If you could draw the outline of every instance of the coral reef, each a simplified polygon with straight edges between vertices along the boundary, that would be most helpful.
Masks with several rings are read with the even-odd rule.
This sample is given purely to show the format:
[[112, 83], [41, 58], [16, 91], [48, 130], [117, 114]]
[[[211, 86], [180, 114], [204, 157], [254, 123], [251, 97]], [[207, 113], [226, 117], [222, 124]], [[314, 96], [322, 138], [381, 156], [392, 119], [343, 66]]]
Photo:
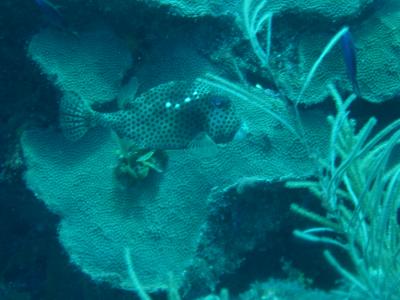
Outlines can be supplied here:
[[[280, 14], [313, 15], [321, 19], [335, 20], [337, 21], [346, 18], [354, 18], [358, 16], [373, 3], [373, 0], [362, 0], [358, 1], [344, 0], [337, 1], [333, 0], [326, 1], [316, 0], [297, 1], [295, 0], [269, 0], [268, 6], [272, 12]], [[139, 0], [147, 5], [155, 7], [164, 7], [168, 8], [170, 13], [181, 16], [195, 18], [207, 16], [220, 17], [226, 15], [236, 17], [241, 7], [241, 1], [229, 0], [231, 1], [223, 1], [216, 0], [208, 1], [204, 0], [200, 1], [188, 0]], [[128, 9], [134, 5], [135, 1], [128, 1], [115, 0], [111, 1], [100, 1], [99, 6], [110, 11]]]
[[[397, 62], [399, 42], [397, 26], [400, 9], [398, 1], [386, 1], [383, 6], [375, 7], [372, 12], [360, 16], [363, 20], [359, 22], [351, 22], [350, 30], [353, 34], [356, 48], [358, 76], [362, 99], [373, 102], [380, 102], [392, 99], [398, 95], [399, 91], [397, 82], [400, 76], [400, 68]], [[269, 67], [276, 84], [285, 95], [293, 101], [297, 100], [307, 74], [329, 40], [334, 34], [331, 29], [341, 29], [336, 25], [322, 25], [318, 28], [311, 26], [302, 14], [296, 14], [292, 19], [290, 14], [277, 14], [274, 18], [270, 63]], [[305, 92], [301, 101], [307, 105], [318, 103], [326, 99], [328, 95], [326, 85], [334, 82], [342, 89], [352, 93], [352, 88], [346, 77], [340, 46], [336, 46], [329, 54], [320, 66], [310, 86]], [[336, 19], [332, 17], [328, 20], [332, 24], [339, 23]], [[245, 69], [252, 70], [245, 64], [241, 64]], [[347, 19], [346, 23], [340, 20], [339, 24], [350, 23]], [[313, 14], [314, 18], [321, 16]], [[265, 9], [270, 9], [268, 4]], [[323, 21], [318, 18], [318, 23]]]
[[[154, 175], [152, 179], [130, 189], [121, 189], [115, 184], [113, 168], [118, 163], [115, 151], [119, 147], [107, 131], [92, 131], [75, 144], [67, 141], [59, 134], [49, 131], [27, 131], [21, 140], [28, 168], [26, 175], [27, 184], [50, 209], [61, 216], [60, 240], [71, 257], [72, 261], [97, 281], [106, 281], [120, 288], [131, 288], [126, 276], [122, 252], [125, 247], [131, 248], [136, 273], [147, 290], [154, 290], [165, 287], [167, 281], [166, 274], [171, 271], [177, 279], [178, 287], [182, 282], [182, 273], [188, 266], [188, 262], [195, 256], [199, 235], [207, 217], [207, 197], [213, 189], [221, 189], [246, 177], [259, 177], [266, 180], [289, 178], [300, 178], [312, 174], [314, 164], [301, 142], [275, 119], [262, 111], [256, 105], [236, 99], [235, 104], [238, 111], [248, 124], [251, 135], [247, 139], [231, 143], [219, 148], [215, 156], [203, 157], [195, 150], [167, 151], [168, 165], [163, 173]], [[324, 149], [325, 124], [319, 112], [308, 112], [305, 127], [314, 149]], [[275, 108], [285, 116], [283, 103], [275, 98]], [[289, 121], [291, 114], [285, 114]]]
[[[330, 96], [326, 86], [334, 81], [343, 94], [352, 92], [339, 46], [335, 46], [323, 60], [307, 88], [301, 93], [310, 70], [326, 44], [344, 25], [348, 25], [354, 37], [357, 53], [358, 79], [363, 100], [380, 103], [395, 98], [399, 93], [398, 80], [400, 76], [398, 23], [400, 12], [399, 1], [348, 0], [220, 1], [167, 0], [109, 1], [88, 1], [82, 10], [81, 1], [59, 1], [64, 7], [60, 9], [70, 23], [84, 15], [82, 23], [100, 19], [111, 24], [113, 30], [95, 24], [71, 24], [80, 33], [62, 32], [50, 28], [42, 29], [28, 41], [28, 56], [59, 89], [62, 94], [72, 91], [103, 112], [118, 106], [112, 101], [119, 96], [127, 98], [125, 105], [132, 108], [136, 94], [146, 104], [145, 92], [176, 80], [198, 81], [231, 98], [242, 122], [240, 138], [217, 147], [212, 153], [194, 148], [162, 151], [140, 148], [117, 140], [109, 130], [95, 129], [75, 143], [66, 140], [56, 128], [26, 130], [20, 140], [26, 168], [25, 183], [48, 209], [59, 217], [58, 238], [73, 264], [97, 283], [104, 282], [116, 288], [131, 291], [137, 289], [131, 280], [124, 256], [124, 248], [130, 251], [132, 268], [146, 291], [153, 292], [168, 289], [170, 273], [186, 298], [193, 299], [218, 288], [224, 276], [239, 269], [247, 254], [270, 241], [277, 244], [275, 237], [293, 220], [287, 220], [289, 192], [282, 187], [286, 180], [305, 180], [321, 171], [317, 163], [329, 152], [329, 138], [333, 136], [326, 121], [329, 104], [315, 109], [311, 106], [320, 103]], [[237, 299], [339, 299], [330, 294], [306, 289], [300, 282], [270, 280], [264, 283], [256, 283]], [[255, 29], [252, 38], [246, 30], [245, 3], [260, 13], [260, 19], [255, 18]], [[21, 156], [16, 152], [1, 166], [21, 172]], [[54, 125], [56, 93], [49, 93], [48, 103], [53, 103], [53, 111], [38, 113], [51, 117], [43, 123]], [[268, 57], [261, 64], [250, 38], [260, 39], [259, 45]], [[127, 89], [127, 95], [121, 96], [121, 87], [127, 79], [138, 77], [138, 85]], [[300, 98], [307, 110], [294, 111], [291, 104]], [[42, 94], [39, 89], [30, 99], [41, 106], [39, 100]], [[2, 171], [0, 179], [15, 177], [15, 173]], [[374, 279], [386, 279], [378, 265]], [[157, 95], [151, 99], [170, 101], [170, 95]], [[369, 281], [360, 276], [355, 282], [368, 287]], [[392, 213], [389, 226], [392, 230], [397, 224]], [[374, 225], [372, 213], [365, 227]], [[222, 294], [209, 299], [226, 299], [228, 295]], [[336, 266], [346, 280], [346, 269]], [[74, 18], [71, 13], [74, 8], [81, 8]], [[382, 217], [379, 229], [383, 230], [386, 221]], [[396, 287], [396, 282], [387, 279], [386, 284]], [[0, 295], [7, 290], [0, 285]], [[262, 189], [263, 197], [254, 192]], [[397, 236], [390, 231], [387, 236]]]
[[324, 1], [318, 0], [305, 0], [301, 1], [293, 0], [286, 0], [282, 1], [278, 0], [267, 1], [267, 6], [268, 10], [277, 15], [293, 15], [304, 18], [307, 17], [318, 19], [319, 22], [338, 22], [344, 19], [348, 20], [357, 18], [359, 16], [373, 3], [373, 0], [362, 0], [358, 1], [344, 0], [337, 1], [333, 0], [328, 0]]
[[330, 250], [325, 250], [324, 254], [328, 262], [347, 280], [349, 296], [353, 299], [399, 299], [400, 261], [398, 256], [400, 247], [400, 232], [396, 218], [396, 210], [400, 205], [399, 189], [400, 165], [398, 161], [396, 146], [400, 136], [400, 118], [394, 121], [373, 135], [371, 133], [377, 122], [376, 118], [370, 118], [360, 129], [356, 129], [356, 121], [348, 117], [348, 108], [355, 98], [354, 94], [343, 100], [331, 86], [331, 91], [338, 110], [337, 116], [329, 118], [332, 125], [330, 154], [325, 161], [321, 161], [321, 173], [317, 181], [287, 182], [287, 186], [305, 188], [318, 197], [326, 212], [320, 215], [293, 204], [293, 210], [320, 225], [306, 230], [295, 230], [295, 235], [303, 239], [336, 247], [346, 251], [352, 262], [354, 270], [343, 266]]
[[[347, 1], [347, 5], [333, 5], [327, 0], [322, 4], [317, 1], [295, 1], [300, 7], [285, 4], [293, 1], [268, 1], [259, 12], [258, 20], [272, 13], [272, 28], [270, 44], [264, 40], [269, 28], [259, 28], [257, 35], [261, 37], [260, 46], [264, 49], [270, 48], [269, 62], [268, 66], [262, 65], [249, 47], [245, 39], [250, 38], [245, 29], [245, 21], [243, 17], [237, 19], [236, 25], [243, 30], [244, 34], [234, 33], [233, 37], [222, 42], [219, 48], [209, 55], [215, 63], [222, 65], [230, 73], [240, 71], [241, 77], [253, 84], [261, 84], [266, 87], [278, 88], [281, 93], [294, 102], [297, 101], [307, 75], [329, 40], [345, 25], [350, 25], [350, 30], [354, 39], [357, 58], [357, 77], [361, 92], [361, 98], [371, 102], [381, 102], [390, 100], [398, 96], [399, 91], [397, 83], [400, 76], [400, 68], [397, 62], [399, 43], [397, 25], [400, 8], [398, 2], [391, 0], [379, 5], [370, 1], [361, 2]], [[353, 92], [352, 87], [347, 78], [340, 45], [336, 45], [325, 58], [320, 65], [310, 85], [305, 91], [301, 101], [304, 105], [312, 105], [322, 102], [329, 96], [326, 87], [329, 83], [335, 83], [342, 91]], [[240, 16], [246, 13], [239, 6]], [[312, 6], [309, 2], [316, 2]], [[250, 5], [256, 5], [250, 1]]]
[[392, 0], [386, 1], [384, 6], [377, 10], [364, 22], [357, 26], [354, 26], [354, 35], [356, 39], [359, 67], [359, 74], [358, 79], [361, 86], [361, 95], [365, 100], [373, 102], [381, 102], [393, 99], [400, 94], [399, 80], [400, 76], [400, 65], [398, 62], [400, 51], [400, 34], [398, 29], [400, 25], [400, 2]]
[[118, 158], [118, 162], [114, 169], [114, 173], [116, 180], [126, 187], [130, 187], [136, 185], [150, 176], [155, 172], [162, 173], [167, 164], [168, 158], [164, 151], [158, 150], [140, 149], [133, 144], [127, 141], [120, 141], [121, 148], [117, 152]]
[[[239, 268], [243, 262], [245, 255], [262, 245], [271, 249], [280, 242], [271, 243], [275, 236], [283, 232], [285, 227], [289, 224], [289, 206], [295, 197], [294, 193], [281, 194], [282, 184], [278, 182], [271, 182], [255, 178], [244, 178], [236, 183], [223, 189], [211, 192], [208, 202], [208, 215], [200, 233], [199, 245], [190, 267], [185, 273], [185, 285], [182, 289], [182, 294], [189, 299], [201, 296], [212, 290], [217, 286], [222, 275], [230, 274]], [[270, 256], [274, 256], [272, 251], [267, 251]]]
[[238, 300], [258, 300], [262, 299], [269, 300], [289, 300], [293, 299], [300, 300], [310, 300], [314, 299], [329, 300], [336, 300], [343, 299], [341, 295], [336, 295], [328, 293], [323, 291], [312, 289], [307, 288], [299, 282], [287, 280], [271, 280], [264, 282], [260, 282], [253, 284], [249, 290], [243, 294], [239, 295]]
[[122, 40], [118, 39], [111, 30], [104, 28], [99, 27], [76, 35], [52, 29], [45, 29], [33, 36], [29, 44], [28, 50], [28, 54], [42, 69], [57, 86], [62, 90], [75, 92], [84, 100], [93, 105], [99, 105], [112, 100], [117, 96], [121, 86], [121, 82], [125, 73], [131, 66], [131, 55], [128, 49]]
[[[358, 70], [358, 79], [363, 98], [372, 102], [381, 102], [394, 98], [398, 93], [397, 82], [400, 72], [396, 62], [398, 43], [396, 27], [399, 11], [398, 2], [394, 0], [387, 1], [380, 5], [371, 0], [355, 1], [344, 0], [340, 2], [312, 0], [306, 1], [296, 1], [292, 0], [267, 2], [264, 9], [274, 16], [273, 26], [270, 70], [274, 77], [274, 81], [282, 93], [295, 102], [309, 70], [326, 43], [341, 26], [350, 24], [357, 50]], [[148, 6], [149, 11], [161, 17], [163, 11], [158, 7], [169, 7], [168, 13], [177, 17], [188, 17], [197, 19], [202, 16], [212, 16], [216, 19], [224, 15], [231, 16], [225, 19], [226, 24], [225, 28], [234, 27], [238, 29], [243, 28], [243, 14], [242, 3], [235, 1], [221, 3], [217, 1], [141, 1], [142, 5]], [[351, 86], [347, 81], [339, 46], [324, 60], [301, 102], [309, 105], [321, 102], [328, 97], [325, 86], [329, 83], [336, 82], [343, 90], [352, 91]], [[157, 80], [157, 74], [171, 75], [176, 71], [154, 72], [153, 66], [162, 66], [163, 61], [169, 63], [169, 68], [174, 65], [170, 62], [176, 61], [177, 54], [167, 54], [179, 51], [184, 44], [188, 48], [190, 41], [178, 41], [181, 36], [157, 47], [141, 54], [151, 57], [143, 68], [138, 68], [140, 82], [148, 88], [166, 81], [180, 79], [175, 76], [167, 78], [163, 81]], [[237, 31], [232, 40], [224, 41], [220, 47], [207, 55], [219, 63], [232, 64], [234, 59], [243, 72], [266, 74], [252, 58], [251, 50], [243, 48], [237, 53], [239, 45], [243, 43], [246, 36]], [[138, 5], [136, 1], [97, 2], [95, 6], [105, 14], [118, 18], [127, 11], [137, 9]], [[199, 71], [195, 76], [199, 76], [202, 70], [211, 69], [205, 60], [200, 63], [201, 57], [187, 49], [188, 55], [179, 55], [192, 63], [197, 55], [198, 64], [188, 69]], [[144, 50], [136, 47], [142, 42], [123, 33], [127, 40], [134, 40], [135, 52]], [[130, 16], [126, 16], [125, 26], [137, 25]], [[149, 26], [154, 27], [162, 25], [160, 18], [155, 18]], [[173, 36], [178, 30], [166, 33]], [[183, 44], [179, 46], [174, 46], [175, 42]], [[164, 54], [160, 48], [168, 50]], [[322, 25], [317, 27], [313, 23]], [[181, 66], [187, 64], [182, 61]], [[235, 68], [230, 66], [230, 71]], [[374, 76], [379, 73], [379, 77]]]

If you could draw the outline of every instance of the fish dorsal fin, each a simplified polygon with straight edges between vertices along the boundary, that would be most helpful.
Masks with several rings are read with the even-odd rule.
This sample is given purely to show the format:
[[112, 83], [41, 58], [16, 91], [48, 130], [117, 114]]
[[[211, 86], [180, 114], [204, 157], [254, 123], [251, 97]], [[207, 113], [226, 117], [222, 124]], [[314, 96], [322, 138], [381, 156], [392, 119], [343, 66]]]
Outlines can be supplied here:
[[207, 133], [203, 132], [200, 132], [202, 133], [197, 134], [194, 139], [190, 142], [188, 146], [188, 150], [193, 154], [201, 158], [207, 157], [214, 156], [217, 154], [218, 150], [218, 146]]
[[120, 109], [127, 109], [130, 104], [130, 103], [134, 101], [137, 93], [139, 84], [138, 81], [137, 77], [133, 76], [129, 80], [121, 89], [117, 97], [117, 102], [119, 110]]

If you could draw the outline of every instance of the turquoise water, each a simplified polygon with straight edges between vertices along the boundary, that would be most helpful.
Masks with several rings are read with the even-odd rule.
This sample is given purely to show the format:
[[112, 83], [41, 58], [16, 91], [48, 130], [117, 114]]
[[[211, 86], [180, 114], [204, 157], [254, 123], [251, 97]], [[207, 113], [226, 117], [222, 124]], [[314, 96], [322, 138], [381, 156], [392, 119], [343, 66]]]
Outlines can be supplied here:
[[397, 0], [329, 1], [270, 0], [196, 1], [141, 0], [83, 1], [19, 1], [3, 1], [0, 5], [0, 97], [2, 105], [0, 112], [0, 299], [62, 300], [67, 299], [370, 299], [400, 300], [400, 176], [399, 153], [400, 4]]

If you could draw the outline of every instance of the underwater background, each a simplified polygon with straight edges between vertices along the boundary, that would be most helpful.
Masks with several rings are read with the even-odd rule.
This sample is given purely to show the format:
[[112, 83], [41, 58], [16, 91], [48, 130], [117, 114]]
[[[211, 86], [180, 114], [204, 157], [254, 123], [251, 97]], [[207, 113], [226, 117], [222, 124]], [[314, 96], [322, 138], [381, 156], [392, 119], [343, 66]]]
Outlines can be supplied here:
[[400, 171], [398, 143], [400, 139], [400, 1], [396, 0], [107, 0], [13, 0], [0, 2], [0, 158], [0, 299], [83, 299], [255, 299], [271, 300], [290, 299], [400, 299]]

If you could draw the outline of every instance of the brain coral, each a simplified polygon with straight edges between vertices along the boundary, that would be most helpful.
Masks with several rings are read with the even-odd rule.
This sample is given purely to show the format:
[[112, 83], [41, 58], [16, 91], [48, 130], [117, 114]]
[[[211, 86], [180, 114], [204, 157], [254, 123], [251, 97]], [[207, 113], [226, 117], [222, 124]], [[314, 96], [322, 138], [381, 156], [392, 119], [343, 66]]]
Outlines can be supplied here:
[[120, 88], [122, 78], [131, 65], [131, 55], [129, 50], [122, 41], [115, 36], [109, 29], [96, 29], [91, 31], [83, 32], [78, 35], [73, 34], [50, 29], [45, 29], [33, 36], [29, 44], [28, 54], [40, 67], [62, 90], [73, 91], [78, 94], [89, 103], [94, 104], [100, 104], [111, 100], [116, 97]]
[[[269, 0], [266, 5], [271, 12], [282, 14], [290, 13], [301, 14], [311, 14], [322, 18], [338, 20], [344, 18], [352, 18], [357, 16], [373, 2], [373, 0], [300, 0]], [[161, 6], [168, 7], [171, 13], [187, 17], [216, 16], [228, 15], [237, 16], [241, 11], [243, 0], [230, 0], [228, 1], [218, 0], [138, 0], [150, 6]], [[126, 10], [129, 6], [129, 1], [114, 0], [110, 1], [99, 2], [100, 7], [109, 11], [114, 9], [118, 12], [122, 7]]]
[[[380, 102], [394, 98], [400, 91], [399, 83], [400, 77], [400, 65], [398, 61], [400, 53], [400, 34], [398, 29], [400, 17], [400, 3], [394, 0], [384, 2], [384, 6], [379, 7], [362, 22], [353, 24], [350, 28], [356, 46], [358, 79], [362, 97], [366, 100], [372, 102]], [[329, 32], [325, 29], [305, 27], [297, 21], [288, 25], [287, 21], [277, 20], [274, 29], [275, 38], [273, 42], [271, 62], [271, 69], [277, 81], [286, 95], [293, 100], [297, 98], [308, 73], [325, 46], [334, 35], [335, 31]], [[327, 98], [326, 85], [330, 82], [335, 82], [342, 88], [350, 92], [352, 89], [347, 78], [339, 44], [325, 58], [317, 71], [315, 76], [301, 101], [308, 104], [317, 103]], [[299, 27], [304, 29], [299, 31]]]
[[374, 0], [299, 0], [269, 0], [267, 3], [267, 9], [275, 13], [282, 14], [298, 14], [300, 17], [306, 15], [312, 15], [318, 18], [323, 18], [329, 20], [330, 22], [339, 20], [343, 18], [349, 19], [350, 18], [354, 18], [360, 15]]
[[[113, 169], [117, 162], [116, 150], [120, 147], [109, 131], [100, 129], [92, 130], [76, 143], [68, 142], [57, 132], [37, 130], [26, 131], [21, 140], [27, 164], [26, 182], [38, 198], [44, 201], [48, 208], [61, 216], [59, 238], [75, 264], [97, 281], [106, 281], [117, 287], [127, 289], [131, 288], [123, 258], [124, 246], [131, 249], [135, 271], [146, 289], [153, 290], [166, 287], [168, 271], [173, 273], [178, 285], [182, 284], [184, 272], [195, 257], [202, 225], [207, 219], [207, 201], [211, 191], [215, 192], [248, 177], [271, 181], [286, 178], [298, 178], [312, 174], [315, 162], [310, 158], [302, 143], [278, 122], [252, 102], [233, 99], [239, 113], [248, 126], [251, 133], [245, 138], [219, 147], [217, 152], [202, 154], [196, 149], [167, 151], [168, 163], [163, 173], [150, 177], [141, 184], [128, 189], [122, 187], [115, 181]], [[322, 149], [329, 131], [320, 113], [310, 112], [303, 116], [308, 139], [312, 147]], [[275, 111], [292, 123], [289, 111], [281, 101], [265, 94], [265, 103], [272, 102]]]
[[385, 5], [378, 10], [364, 23], [354, 27], [354, 35], [357, 40], [357, 46], [359, 66], [359, 74], [358, 78], [362, 95], [367, 100], [373, 102], [380, 102], [392, 99], [400, 93], [400, 65], [399, 61], [400, 55], [400, 2], [395, 0], [386, 1]]
[[[280, 91], [293, 101], [297, 100], [307, 76], [313, 65], [331, 38], [334, 36], [335, 32], [328, 33], [325, 31], [311, 31], [309, 28], [296, 35], [296, 39], [291, 41], [278, 50], [273, 52], [270, 66], [274, 77], [280, 88]], [[308, 105], [318, 103], [326, 99], [328, 95], [327, 87], [328, 83], [334, 82], [342, 87], [351, 88], [347, 81], [346, 71], [342, 56], [340, 52], [340, 48], [337, 44], [324, 59], [318, 68], [309, 86], [304, 93], [301, 102]], [[294, 27], [288, 27], [275, 34], [281, 36], [292, 36], [297, 29]]]

